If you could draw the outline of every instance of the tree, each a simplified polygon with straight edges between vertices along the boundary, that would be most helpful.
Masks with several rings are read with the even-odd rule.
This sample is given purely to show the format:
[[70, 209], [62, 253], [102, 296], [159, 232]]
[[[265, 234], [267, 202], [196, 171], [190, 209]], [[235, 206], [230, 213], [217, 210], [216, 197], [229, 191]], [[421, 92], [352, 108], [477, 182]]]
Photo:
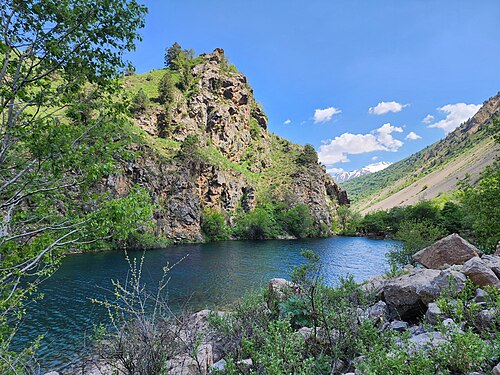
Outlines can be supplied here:
[[480, 177], [480, 180], [474, 185], [465, 180], [461, 185], [461, 196], [460, 200], [464, 208], [466, 219], [471, 224], [477, 245], [484, 250], [488, 252], [494, 251], [500, 241], [500, 159], [497, 159], [492, 165], [485, 168]]
[[317, 164], [318, 162], [318, 156], [313, 146], [307, 143], [304, 147], [303, 152], [298, 155], [297, 161], [299, 164], [304, 165]]
[[145, 93], [142, 88], [132, 97], [131, 103], [129, 108], [132, 113], [135, 114], [142, 113], [146, 111], [150, 104], [149, 98], [148, 97]]
[[174, 101], [175, 97], [175, 92], [176, 90], [174, 81], [171, 73], [167, 71], [161, 78], [158, 84], [158, 89], [159, 99], [160, 103], [166, 105], [170, 104]]
[[183, 52], [182, 48], [179, 43], [175, 42], [172, 46], [166, 49], [164, 59], [165, 67], [174, 69], [175, 70], [179, 69], [178, 68], [177, 63], [179, 57]]
[[[150, 211], [148, 207], [139, 206], [135, 198], [145, 198], [144, 191], [139, 189], [123, 199], [107, 201], [106, 196], [91, 193], [102, 177], [111, 172], [124, 141], [119, 130], [124, 123], [124, 107], [115, 99], [119, 95], [117, 79], [125, 65], [122, 58], [123, 51], [132, 50], [138, 37], [137, 30], [144, 25], [145, 8], [134, 0], [100, 1], [98, 6], [92, 0], [3, 0], [0, 13], [0, 212], [2, 219], [0, 226], [0, 350], [1, 354], [0, 372], [5, 373], [16, 367], [18, 363], [7, 363], [11, 357], [6, 351], [9, 335], [7, 327], [21, 312], [21, 304], [34, 289], [39, 281], [54, 270], [62, 253], [73, 247], [90, 245], [99, 239], [125, 235]], [[30, 280], [23, 280], [29, 274]]]

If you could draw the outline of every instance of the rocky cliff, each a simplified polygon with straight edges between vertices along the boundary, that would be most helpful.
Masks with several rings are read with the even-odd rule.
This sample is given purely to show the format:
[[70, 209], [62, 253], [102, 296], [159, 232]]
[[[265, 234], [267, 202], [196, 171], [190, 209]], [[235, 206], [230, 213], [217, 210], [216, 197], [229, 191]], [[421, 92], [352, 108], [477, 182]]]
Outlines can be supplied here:
[[117, 196], [126, 194], [134, 184], [139, 184], [148, 190], [156, 207], [153, 219], [154, 234], [180, 241], [191, 240], [199, 241], [204, 239], [201, 229], [202, 210], [207, 207], [223, 214], [227, 223], [231, 225], [238, 213], [252, 211], [257, 205], [270, 202], [281, 203], [290, 208], [300, 204], [306, 204], [320, 235], [330, 235], [337, 204], [348, 204], [347, 194], [341, 191], [317, 160], [316, 154], [309, 159], [304, 158], [305, 149], [269, 132], [267, 117], [255, 99], [246, 77], [229, 66], [223, 50], [217, 48], [213, 53], [202, 55], [193, 61], [189, 73], [192, 84], [188, 91], [175, 90], [172, 101], [165, 105], [158, 102], [156, 87], [161, 74], [170, 74], [168, 69], [144, 75], [125, 78], [124, 87], [132, 94], [143, 88], [149, 92], [150, 106], [134, 116], [131, 132], [134, 136], [132, 148], [137, 156], [124, 164], [123, 173], [109, 177], [105, 185]]

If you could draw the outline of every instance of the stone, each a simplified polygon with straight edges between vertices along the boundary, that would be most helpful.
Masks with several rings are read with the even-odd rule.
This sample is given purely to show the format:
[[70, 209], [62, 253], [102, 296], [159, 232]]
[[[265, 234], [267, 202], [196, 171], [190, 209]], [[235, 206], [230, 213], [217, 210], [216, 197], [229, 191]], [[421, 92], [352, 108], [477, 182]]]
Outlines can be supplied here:
[[307, 327], [302, 327], [296, 332], [302, 337], [303, 337], [305, 341], [307, 341], [312, 337], [313, 333], [313, 328]]
[[500, 279], [500, 256], [490, 255], [484, 255], [481, 259], [485, 262], [486, 262], [487, 267], [488, 267], [494, 272], [496, 276]]
[[427, 320], [430, 324], [435, 325], [439, 322], [443, 320], [444, 315], [436, 303], [429, 303], [427, 311], [425, 316]]
[[439, 297], [443, 291], [452, 289], [455, 292], [461, 292], [465, 286], [466, 278], [464, 274], [455, 270], [451, 266], [451, 268], [441, 271], [438, 276], [429, 283], [418, 286], [417, 292], [421, 298], [424, 303], [427, 304], [433, 301]]
[[474, 302], [479, 303], [483, 303], [488, 302], [489, 298], [489, 297], [488, 293], [484, 290], [480, 288], [477, 288], [475, 292], [474, 301]]
[[419, 293], [420, 289], [430, 288], [433, 280], [440, 275], [441, 271], [428, 269], [418, 269], [410, 273], [387, 280], [383, 288], [383, 294], [385, 302], [395, 308], [401, 320], [410, 320], [419, 316], [425, 312], [426, 307]]
[[242, 360], [238, 362], [239, 365], [246, 366], [244, 367], [251, 368], [253, 365], [253, 360], [251, 358], [247, 358], [249, 359]]
[[176, 356], [170, 359], [168, 363], [168, 374], [183, 375], [196, 375], [200, 373], [198, 369], [198, 364], [193, 358], [186, 354], [187, 355], [182, 355]]
[[486, 329], [492, 326], [492, 325], [495, 321], [497, 316], [500, 313], [494, 308], [489, 308], [491, 309], [487, 309], [479, 311], [476, 315], [478, 328], [482, 329]]
[[211, 368], [211, 370], [224, 371], [227, 363], [225, 360], [226, 359], [222, 359], [212, 365]]
[[473, 283], [481, 287], [493, 285], [500, 288], [500, 281], [493, 271], [488, 267], [487, 263], [478, 257], [474, 257], [465, 263], [463, 267], [461, 272], [465, 275], [470, 278]]
[[403, 321], [395, 320], [390, 323], [388, 328], [392, 330], [394, 330], [398, 332], [404, 332], [409, 328], [409, 324], [408, 323]]
[[440, 332], [428, 332], [422, 333], [411, 337], [408, 341], [411, 346], [412, 344], [414, 351], [418, 351], [425, 348], [431, 348], [437, 346], [446, 342], [445, 338], [443, 336]]
[[491, 374], [494, 375], [500, 375], [500, 363], [499, 363], [492, 369]]
[[268, 287], [271, 296], [281, 301], [285, 299], [287, 293], [297, 293], [299, 289], [298, 285], [292, 282], [282, 278], [274, 278], [269, 281]]
[[44, 374], [45, 375], [60, 375], [59, 372], [53, 371], [51, 371]]
[[374, 322], [378, 322], [381, 323], [387, 320], [388, 320], [389, 312], [388, 308], [386, 303], [382, 301], [378, 301], [377, 303], [370, 307], [366, 310], [365, 316]]
[[442, 321], [443, 326], [444, 326], [448, 328], [453, 328], [457, 327], [457, 325], [454, 320], [450, 318], [447, 318]]
[[463, 264], [472, 258], [480, 255], [481, 253], [477, 248], [465, 240], [457, 234], [452, 234], [427, 247], [413, 255], [413, 259], [427, 268], [432, 269], [441, 269], [446, 265]]

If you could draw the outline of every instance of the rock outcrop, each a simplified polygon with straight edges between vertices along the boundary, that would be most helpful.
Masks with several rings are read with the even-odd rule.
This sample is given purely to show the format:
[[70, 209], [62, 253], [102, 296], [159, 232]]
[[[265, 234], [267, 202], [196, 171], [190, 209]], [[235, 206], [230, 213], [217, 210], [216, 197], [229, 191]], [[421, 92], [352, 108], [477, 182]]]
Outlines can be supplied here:
[[[204, 208], [210, 208], [223, 213], [227, 223], [231, 225], [238, 209], [249, 212], [259, 203], [259, 197], [266, 196], [292, 207], [299, 204], [306, 204], [319, 234], [330, 235], [336, 205], [349, 203], [346, 193], [338, 187], [322, 165], [315, 162], [304, 165], [297, 161], [297, 157], [304, 148], [268, 132], [268, 119], [253, 95], [253, 91], [244, 75], [229, 68], [223, 49], [216, 49], [213, 53], [202, 55], [191, 69], [194, 85], [188, 96], [178, 92], [168, 109], [154, 104], [148, 111], [137, 116], [133, 122], [149, 135], [135, 140], [132, 150], [137, 155], [135, 159], [124, 164], [123, 173], [109, 177], [103, 186], [117, 196], [125, 196], [135, 184], [145, 187], [149, 192], [156, 207], [153, 219], [154, 234], [178, 241], [202, 241], [203, 237], [201, 230], [201, 214]], [[196, 138], [196, 150], [180, 157], [179, 150], [189, 135]], [[165, 146], [155, 140], [168, 139], [169, 143]]]

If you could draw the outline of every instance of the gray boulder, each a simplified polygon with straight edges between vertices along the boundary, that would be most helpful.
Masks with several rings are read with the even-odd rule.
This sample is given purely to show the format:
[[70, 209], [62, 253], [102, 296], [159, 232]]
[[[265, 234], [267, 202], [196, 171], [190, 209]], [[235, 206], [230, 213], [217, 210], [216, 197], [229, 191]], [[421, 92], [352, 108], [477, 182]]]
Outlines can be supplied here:
[[500, 375], [500, 363], [498, 363], [492, 370], [491, 374], [494, 375]]
[[486, 329], [492, 326], [495, 321], [497, 316], [499, 312], [494, 308], [483, 310], [482, 310], [478, 312], [477, 317], [477, 323], [480, 329]]
[[432, 281], [440, 275], [441, 271], [428, 269], [419, 269], [408, 274], [387, 280], [383, 288], [383, 294], [386, 303], [394, 307], [399, 315], [404, 320], [411, 319], [421, 315], [426, 309], [425, 304], [422, 299], [420, 290], [426, 290], [430, 288]]
[[436, 346], [437, 346], [446, 342], [446, 340], [440, 332], [428, 332], [422, 333], [411, 337], [408, 341], [409, 343], [416, 352], [422, 349], [431, 349]]
[[437, 277], [427, 284], [423, 284], [418, 287], [417, 292], [423, 302], [427, 304], [433, 301], [439, 297], [443, 291], [448, 290], [452, 290], [456, 292], [462, 291], [464, 287], [466, 282], [466, 278], [463, 273], [456, 271], [452, 266], [451, 268], [441, 271]]
[[297, 293], [299, 288], [297, 284], [282, 278], [274, 278], [269, 281], [268, 288], [271, 296], [281, 301], [286, 298], [287, 293]]
[[487, 267], [488, 267], [494, 272], [496, 276], [500, 279], [500, 256], [492, 255], [484, 255], [481, 259], [486, 263]]
[[382, 301], [378, 301], [377, 303], [367, 309], [365, 314], [367, 318], [368, 318], [374, 322], [378, 322], [381, 323], [387, 320], [388, 320], [389, 314], [389, 310], [386, 303]]
[[456, 264], [463, 264], [473, 257], [479, 256], [482, 253], [475, 247], [457, 234], [451, 234], [428, 247], [420, 251], [413, 255], [413, 259], [421, 264], [425, 267], [431, 269], [441, 269]]
[[478, 257], [474, 257], [465, 263], [463, 267], [461, 272], [471, 279], [473, 283], [481, 287], [492, 285], [500, 287], [500, 281], [493, 271], [489, 268], [487, 263]]
[[429, 323], [433, 325], [435, 325], [439, 322], [443, 320], [444, 316], [443, 312], [439, 308], [436, 303], [429, 303], [428, 308], [426, 314], [426, 318]]
[[392, 330], [394, 330], [398, 332], [403, 332], [407, 330], [409, 328], [409, 324], [408, 323], [403, 321], [395, 320], [390, 323], [388, 328]]
[[475, 292], [474, 302], [477, 303], [484, 303], [488, 301], [489, 300], [489, 296], [487, 292], [484, 290], [480, 288], [477, 288]]

